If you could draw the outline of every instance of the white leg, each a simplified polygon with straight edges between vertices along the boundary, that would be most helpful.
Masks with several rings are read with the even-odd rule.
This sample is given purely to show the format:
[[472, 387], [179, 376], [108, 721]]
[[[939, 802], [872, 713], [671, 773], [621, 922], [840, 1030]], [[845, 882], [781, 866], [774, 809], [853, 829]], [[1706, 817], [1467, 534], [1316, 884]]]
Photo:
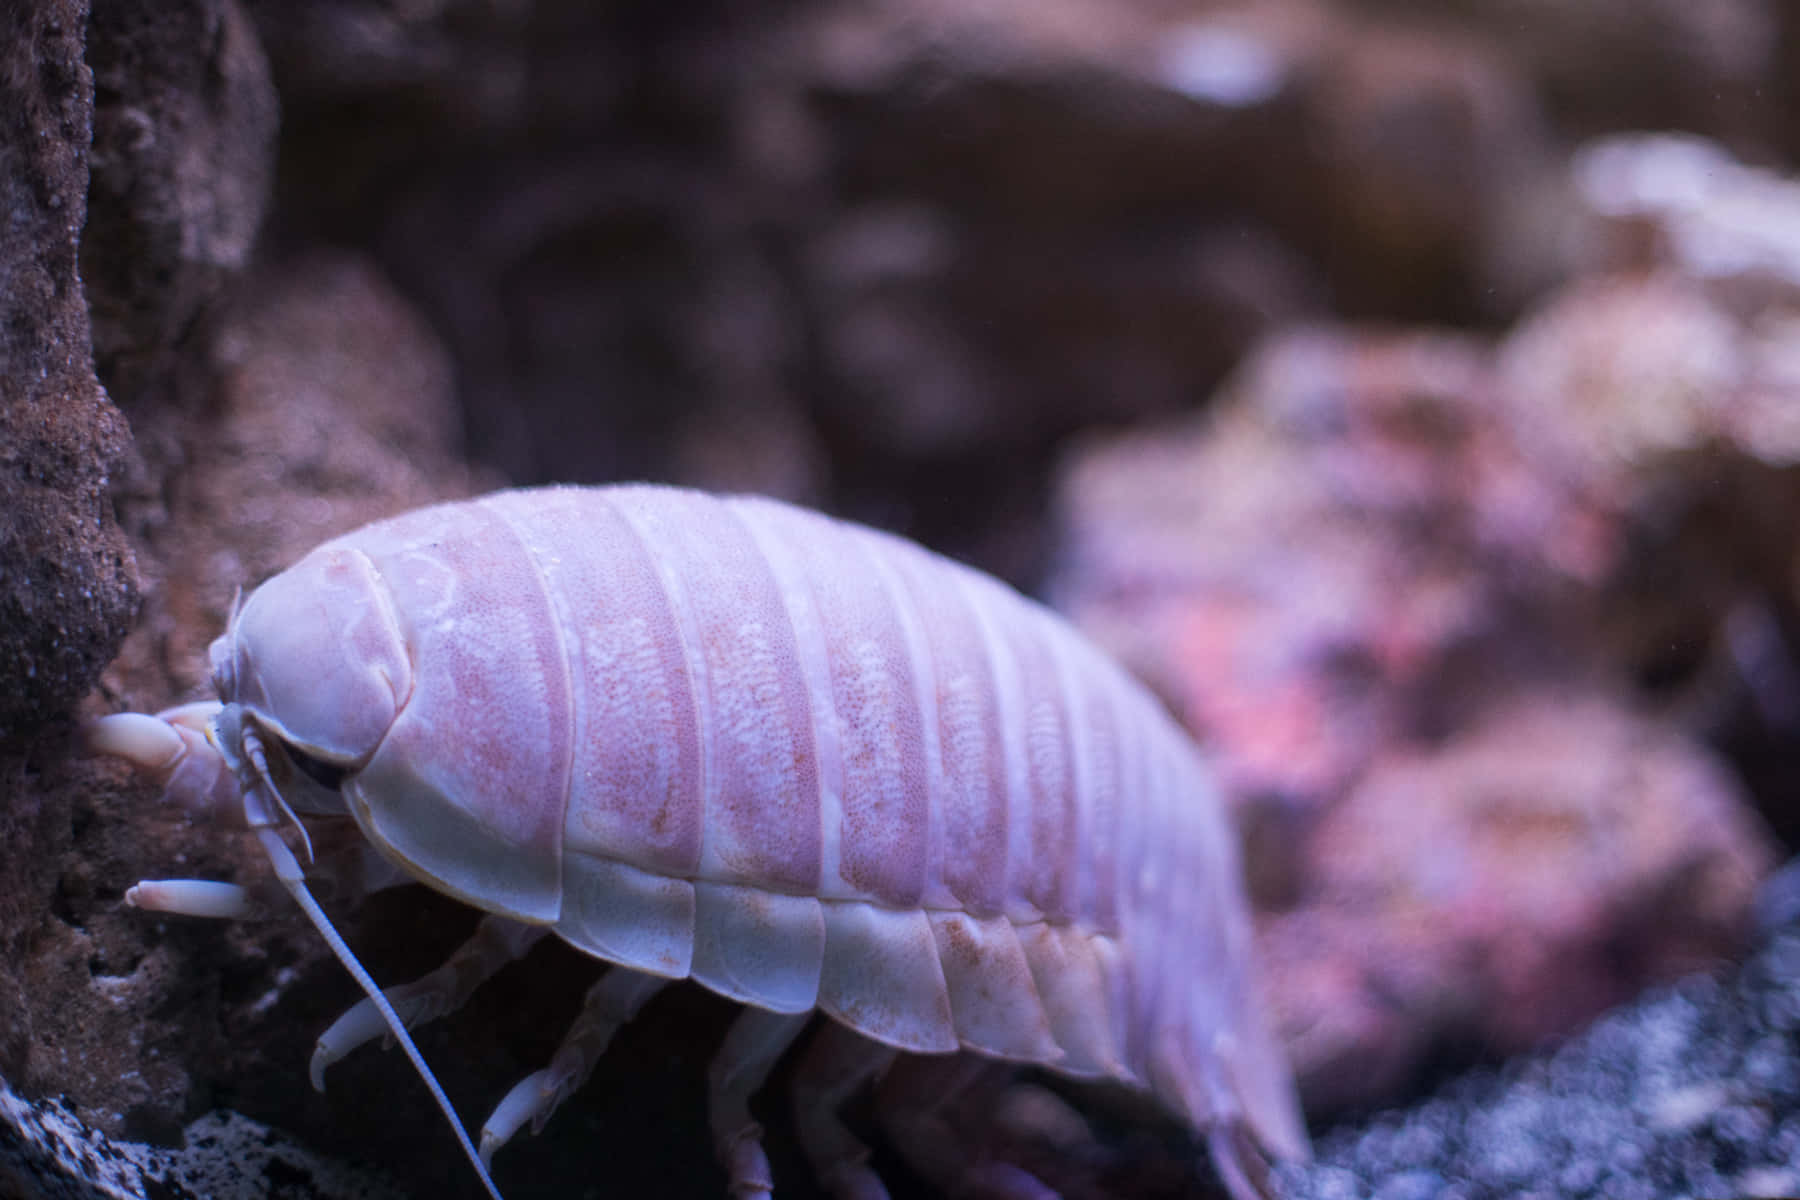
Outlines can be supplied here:
[[[523, 955], [548, 930], [491, 915], [484, 917], [473, 934], [443, 965], [414, 982], [384, 990], [384, 996], [407, 1028], [459, 1009], [475, 989], [508, 963]], [[318, 1038], [309, 1071], [314, 1088], [323, 1091], [325, 1069], [361, 1045], [379, 1036], [390, 1035], [385, 1020], [372, 1000], [365, 998], [345, 1012]]]
[[244, 919], [256, 910], [246, 889], [234, 884], [203, 880], [179, 879], [175, 880], [142, 880], [127, 890], [124, 899], [126, 904], [140, 909], [216, 919]]
[[222, 708], [218, 701], [186, 705], [154, 715], [121, 712], [85, 723], [81, 732], [86, 752], [125, 759], [136, 771], [163, 786], [165, 800], [178, 803], [196, 815], [216, 820], [230, 828], [242, 828], [242, 805], [237, 783], [219, 752], [207, 739], [207, 726]]
[[750, 1114], [747, 1099], [761, 1087], [775, 1063], [804, 1029], [812, 1013], [782, 1014], [747, 1007], [733, 1024], [709, 1068], [709, 1119], [717, 1153], [729, 1176], [731, 1194], [739, 1200], [769, 1200], [773, 1179], [761, 1142], [763, 1130]]
[[[279, 911], [273, 901], [282, 894], [273, 880], [261, 879], [248, 887], [217, 881], [188, 879], [141, 880], [127, 890], [124, 899], [128, 905], [144, 910], [206, 918], [242, 920], [266, 919], [272, 911]], [[392, 886], [416, 882], [377, 853], [351, 825], [346, 838], [344, 831], [323, 823], [314, 860], [304, 868], [305, 878], [318, 894], [330, 899], [357, 899]]]
[[671, 981], [615, 966], [589, 989], [580, 1012], [548, 1067], [525, 1078], [506, 1095], [484, 1124], [480, 1136], [480, 1153], [484, 1163], [491, 1164], [492, 1157], [528, 1120], [538, 1133], [555, 1109], [586, 1080], [618, 1029], [631, 1020], [648, 1000]]

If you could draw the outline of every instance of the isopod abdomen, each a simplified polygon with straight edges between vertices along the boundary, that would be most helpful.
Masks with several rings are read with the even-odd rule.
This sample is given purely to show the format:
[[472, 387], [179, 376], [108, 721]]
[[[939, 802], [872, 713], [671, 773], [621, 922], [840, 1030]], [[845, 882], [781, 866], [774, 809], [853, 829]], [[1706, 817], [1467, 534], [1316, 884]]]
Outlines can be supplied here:
[[[240, 807], [298, 896], [305, 876], [338, 868], [303, 842], [308, 824], [349, 817], [400, 878], [416, 879], [492, 914], [450, 965], [388, 996], [404, 1021], [442, 1012], [546, 931], [611, 964], [553, 1064], [513, 1089], [483, 1129], [481, 1160], [579, 1084], [613, 1033], [667, 980], [689, 978], [748, 1006], [713, 1065], [711, 1125], [737, 1196], [767, 1195], [769, 1170], [745, 1102], [817, 1008], [836, 1022], [796, 1075], [812, 1106], [797, 1126], [822, 1177], [842, 1194], [881, 1195], [858, 1144], [828, 1109], [900, 1053], [963, 1051], [1147, 1090], [1206, 1137], [1232, 1190], [1247, 1194], [1240, 1131], [1280, 1158], [1308, 1152], [1289, 1073], [1257, 997], [1250, 924], [1229, 822], [1198, 751], [1151, 695], [1056, 616], [992, 579], [897, 538], [772, 501], [639, 485], [511, 491], [411, 512], [329, 541], [251, 593], [211, 651], [219, 705], [102, 719], [94, 743], [159, 772], [177, 800]], [[373, 995], [322, 1037], [313, 1075], [395, 1019]], [[136, 888], [142, 905], [215, 914], [232, 908], [178, 880]]]

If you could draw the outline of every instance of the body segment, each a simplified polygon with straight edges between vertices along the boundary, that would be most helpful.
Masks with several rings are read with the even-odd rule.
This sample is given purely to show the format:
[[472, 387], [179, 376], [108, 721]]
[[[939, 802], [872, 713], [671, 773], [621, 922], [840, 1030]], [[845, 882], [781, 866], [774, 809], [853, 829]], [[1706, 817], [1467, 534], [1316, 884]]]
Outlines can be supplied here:
[[[941, 1054], [958, 1048], [1148, 1089], [1201, 1130], [1242, 1123], [1275, 1155], [1306, 1152], [1285, 1066], [1255, 1000], [1249, 927], [1230, 830], [1198, 753], [1149, 694], [1052, 614], [994, 581], [899, 539], [770, 501], [631, 485], [515, 491], [409, 513], [335, 539], [254, 592], [214, 650], [219, 689], [296, 762], [318, 763], [371, 844], [420, 880], [510, 920], [547, 928], [591, 955], [652, 976], [685, 977], [772, 1014], [822, 1010], [852, 1031], [899, 1050]], [[322, 627], [346, 661], [320, 668]]]

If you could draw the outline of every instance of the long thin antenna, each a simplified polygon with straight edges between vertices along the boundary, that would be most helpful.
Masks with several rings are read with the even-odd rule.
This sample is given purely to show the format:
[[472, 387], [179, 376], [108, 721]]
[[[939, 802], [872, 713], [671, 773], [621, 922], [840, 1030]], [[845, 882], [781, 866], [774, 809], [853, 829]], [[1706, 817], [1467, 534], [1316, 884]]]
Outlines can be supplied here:
[[[246, 821], [257, 835], [278, 878], [374, 1006], [424, 1082], [454, 1132], [465, 1155], [479, 1177], [491, 1200], [503, 1200], [474, 1144], [435, 1077], [385, 995], [363, 967], [309, 891], [301, 867], [279, 831], [283, 825], [295, 826], [305, 839], [304, 827], [275, 787], [259, 733], [254, 725], [242, 721], [236, 705], [227, 705], [212, 727], [216, 743], [229, 760], [247, 761], [249, 772], [234, 770], [243, 788]], [[304, 841], [311, 859], [310, 839]]]
[[503, 1200], [476, 1148], [444, 1092], [383, 992], [366, 971], [310, 893], [296, 859], [275, 828], [261, 827], [256, 831], [278, 877], [323, 937], [339, 960], [377, 1008], [395, 1039], [401, 1046], [452, 1128], [466, 1156], [492, 1200]]

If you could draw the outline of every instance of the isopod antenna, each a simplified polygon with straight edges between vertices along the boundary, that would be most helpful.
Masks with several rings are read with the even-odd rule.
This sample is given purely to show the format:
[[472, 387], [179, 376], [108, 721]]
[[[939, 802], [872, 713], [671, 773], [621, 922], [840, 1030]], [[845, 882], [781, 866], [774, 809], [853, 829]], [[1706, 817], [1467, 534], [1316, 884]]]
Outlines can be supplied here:
[[[241, 731], [243, 751], [255, 770], [258, 787], [246, 790], [245, 805], [247, 817], [279, 879], [381, 1015], [388, 1028], [409, 1059], [451, 1127], [465, 1155], [492, 1200], [504, 1200], [458, 1115], [395, 1010], [314, 898], [305, 883], [304, 872], [280, 832], [280, 825], [299, 826], [299, 821], [276, 791], [270, 779], [263, 748], [254, 727], [246, 726]], [[269, 812], [269, 799], [279, 811]], [[255, 801], [258, 796], [265, 797], [260, 805]]]

